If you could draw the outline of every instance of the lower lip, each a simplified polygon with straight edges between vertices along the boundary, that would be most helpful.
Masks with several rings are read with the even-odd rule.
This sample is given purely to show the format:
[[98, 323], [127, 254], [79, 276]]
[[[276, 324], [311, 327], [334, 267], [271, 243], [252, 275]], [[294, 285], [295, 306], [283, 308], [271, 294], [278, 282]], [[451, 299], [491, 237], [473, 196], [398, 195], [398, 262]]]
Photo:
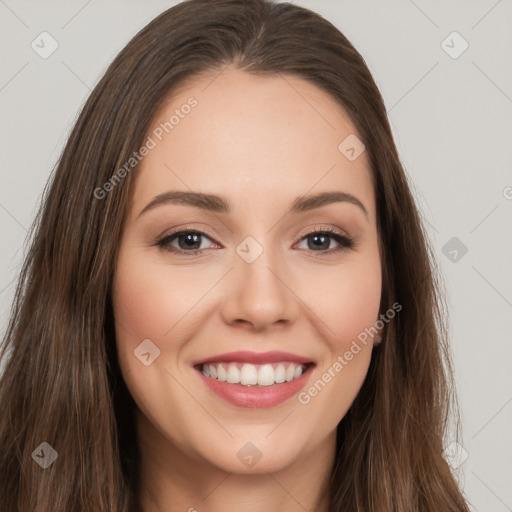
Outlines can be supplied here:
[[313, 366], [312, 364], [301, 376], [288, 382], [259, 387], [257, 386], [245, 386], [238, 383], [234, 384], [223, 382], [213, 378], [205, 376], [200, 369], [194, 368], [199, 374], [205, 384], [216, 394], [235, 406], [249, 408], [269, 408], [278, 405], [299, 392], [303, 388], [312, 372]]

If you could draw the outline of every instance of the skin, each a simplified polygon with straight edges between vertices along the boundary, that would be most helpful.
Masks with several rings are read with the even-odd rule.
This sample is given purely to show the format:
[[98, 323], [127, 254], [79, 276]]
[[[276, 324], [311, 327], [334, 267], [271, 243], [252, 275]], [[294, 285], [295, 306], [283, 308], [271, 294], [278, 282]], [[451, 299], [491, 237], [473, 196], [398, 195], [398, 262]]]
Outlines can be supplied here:
[[[348, 349], [359, 334], [378, 320], [381, 291], [381, 261], [379, 256], [375, 198], [366, 153], [351, 162], [337, 149], [341, 141], [356, 131], [345, 111], [326, 93], [307, 81], [288, 76], [258, 77], [229, 67], [222, 74], [196, 77], [171, 95], [155, 118], [152, 127], [168, 119], [192, 95], [199, 103], [142, 161], [136, 170], [132, 199], [128, 209], [113, 284], [113, 297], [119, 359], [124, 379], [138, 407], [137, 428], [141, 454], [141, 497], [145, 511], [189, 511], [230, 512], [312, 510], [334, 461], [336, 427], [355, 398], [367, 374], [374, 338], [305, 406], [295, 396], [274, 407], [251, 409], [233, 406], [210, 391], [190, 362], [232, 350], [282, 350], [309, 357], [316, 365], [306, 385], [306, 390]], [[231, 213], [214, 213], [183, 204], [163, 204], [138, 215], [155, 196], [169, 190], [196, 191], [221, 195], [230, 203]], [[355, 195], [364, 205], [369, 215], [350, 202], [337, 202], [303, 213], [286, 214], [296, 196], [326, 191], [343, 191]], [[156, 237], [184, 228], [203, 232], [200, 255], [176, 255], [154, 244]], [[319, 250], [305, 231], [318, 227], [317, 231], [330, 228], [357, 240], [353, 248], [334, 252], [341, 245], [330, 237]], [[242, 259], [234, 249], [249, 235], [263, 247], [263, 253], [251, 264]], [[149, 339], [160, 349], [160, 356], [145, 367], [133, 352], [144, 339]], [[251, 468], [243, 464], [236, 453], [250, 441], [262, 456]], [[186, 243], [175, 237], [170, 246], [186, 251]], [[328, 511], [325, 503], [315, 510]]]

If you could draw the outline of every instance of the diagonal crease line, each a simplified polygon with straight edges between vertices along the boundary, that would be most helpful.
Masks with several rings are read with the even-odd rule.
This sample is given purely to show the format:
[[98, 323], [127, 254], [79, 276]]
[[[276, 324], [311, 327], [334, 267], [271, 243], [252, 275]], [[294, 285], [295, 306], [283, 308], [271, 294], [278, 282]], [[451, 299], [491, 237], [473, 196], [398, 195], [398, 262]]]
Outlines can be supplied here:
[[292, 85], [281, 73], [277, 73], [295, 92], [313, 109], [330, 127], [334, 130], [336, 129], [328, 122], [326, 118], [322, 116], [318, 110]]
[[26, 62], [8, 81], [0, 88], [0, 92], [19, 74], [29, 63], [30, 62]]
[[498, 412], [494, 414], [492, 418], [487, 421], [475, 434], [472, 438], [472, 440], [484, 429], [488, 426], [490, 422], [494, 420], [501, 412], [512, 400], [512, 398], [511, 398], [500, 408]]
[[[172, 170], [170, 166], [168, 166], [164, 161], [164, 166], [171, 172], [176, 176], [176, 178], [182, 182], [184, 186], [185, 186], [191, 191], [192, 191], [191, 187], [187, 184]], [[209, 212], [211, 213], [216, 217], [219, 222], [223, 224], [226, 229], [231, 233], [232, 233], [232, 229], [217, 215], [213, 212]]]
[[1, 290], [0, 291], [0, 295], [7, 289], [11, 286], [12, 283], [16, 280], [16, 276]]
[[202, 407], [205, 412], [215, 421], [216, 421], [223, 430], [233, 439], [233, 435], [214, 417], [196, 398], [177, 380], [165, 367], [164, 369], [174, 381], [180, 385], [181, 387], [198, 405]]
[[[114, 323], [115, 335], [118, 339], [119, 335], [119, 328], [121, 328], [128, 336], [132, 335], [130, 331], [119, 321], [119, 318], [114, 318]], [[120, 368], [121, 366], [121, 359], [124, 358], [121, 353], [118, 352], [118, 361]], [[126, 371], [123, 368], [123, 372], [130, 372], [133, 370], [127, 368]], [[127, 367], [127, 365], [123, 363], [123, 366]]]
[[470, 232], [470, 234], [474, 231], [490, 216], [499, 206], [499, 204], [484, 217], [480, 223], [475, 226]]
[[407, 91], [387, 112], [389, 114], [409, 93], [426, 78], [427, 75], [431, 73], [431, 72], [439, 63], [439, 61], [438, 61]]
[[508, 299], [503, 296], [487, 279], [472, 265], [471, 266], [487, 283], [510, 307], [512, 307], [512, 303], [509, 302]]
[[[324, 175], [320, 177], [318, 181], [310, 187], [310, 188], [304, 195], [308, 194], [325, 176], [330, 173], [335, 166], [336, 168], [336, 164], [334, 164]], [[271, 231], [287, 214], [288, 216], [288, 212], [287, 212], [267, 231], [267, 233]]]
[[195, 304], [177, 321], [164, 335], [165, 336], [183, 319], [211, 290], [231, 271], [235, 267], [231, 267], [210, 289], [201, 296]]
[[18, 224], [26, 233], [27, 231], [27, 229], [11, 214], [0, 202], [0, 207]]
[[268, 433], [265, 437], [266, 438], [272, 434], [289, 416], [293, 413], [295, 409], [294, 409], [286, 416], [285, 417], [281, 422], [272, 429], [272, 431]]
[[307, 509], [298, 501], [271, 473], [267, 473], [291, 498], [306, 512], [307, 512]]
[[[202, 504], [220, 485], [224, 483], [227, 478], [233, 474], [234, 473], [230, 472], [222, 479], [220, 483], [213, 488], [212, 491], [205, 496], [201, 501]], [[191, 510], [190, 508], [189, 510]]]
[[18, 16], [3, 0], [0, 0], [0, 4], [1, 3], [17, 18], [26, 28], [30, 28], [23, 20], [23, 19]]
[[512, 101], [512, 99], [499, 87], [497, 83], [490, 78], [474, 61], [471, 61], [475, 67], [480, 70], [480, 72], [497, 88], [511, 103]]
[[204, 92], [208, 86], [209, 87], [229, 66], [231, 64], [227, 64], [213, 79], [209, 82], [208, 83], [201, 91], [202, 92]]
[[423, 11], [413, 0], [409, 0], [427, 19], [437, 28], [439, 29], [439, 26]]
[[115, 318], [115, 325], [113, 325], [117, 328], [118, 324], [128, 335], [131, 335], [130, 331], [120, 322], [118, 318]]
[[272, 271], [268, 265], [266, 267], [282, 282], [295, 297], [299, 300], [326, 326], [334, 336], [336, 334], [319, 316], [306, 304], [291, 290], [288, 286], [276, 273]]
[[426, 221], [434, 231], [438, 234], [439, 234], [439, 232], [432, 223], [428, 220], [426, 220]]
[[512, 508], [510, 508], [494, 491], [477, 475], [473, 470], [472, 472], [477, 479], [497, 498], [508, 510], [512, 512]]
[[79, 13], [83, 11], [83, 9], [93, 0], [88, 0], [87, 3], [74, 14], [61, 28], [62, 29], [64, 29]]
[[91, 90], [91, 88], [75, 73], [65, 62], [61, 60], [62, 64], [79, 80], [90, 92]]
[[488, 10], [471, 28], [473, 29], [485, 18], [486, 18], [489, 13], [500, 3], [501, 3], [501, 0], [498, 0], [495, 5]]

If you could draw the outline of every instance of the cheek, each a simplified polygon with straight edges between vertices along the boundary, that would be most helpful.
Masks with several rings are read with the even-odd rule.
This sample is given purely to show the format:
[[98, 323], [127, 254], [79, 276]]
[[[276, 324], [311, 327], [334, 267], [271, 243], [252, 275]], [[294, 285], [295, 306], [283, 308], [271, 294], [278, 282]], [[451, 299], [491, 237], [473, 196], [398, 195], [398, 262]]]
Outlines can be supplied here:
[[345, 351], [352, 341], [375, 324], [378, 318], [382, 287], [381, 270], [378, 257], [357, 258], [345, 265], [341, 265], [332, 273], [320, 275], [314, 281], [310, 277], [304, 278], [304, 295], [308, 289], [308, 299], [307, 303], [324, 325], [321, 329], [333, 352]]
[[299, 396], [299, 402], [308, 410], [318, 430], [327, 432], [335, 427], [344, 416], [355, 399], [366, 377], [371, 358], [373, 343], [370, 333], [378, 318], [381, 295], [381, 268], [377, 252], [370, 257], [357, 259], [353, 264], [340, 267], [325, 286], [323, 293], [316, 293], [319, 315], [328, 327], [325, 338], [329, 350], [319, 366], [316, 378]]
[[337, 276], [339, 284], [334, 285], [332, 279], [329, 284], [329, 292], [317, 295], [316, 312], [326, 326], [322, 330], [325, 334], [326, 351], [318, 365], [316, 376], [298, 396], [298, 401], [313, 429], [321, 435], [326, 435], [331, 432], [346, 414], [359, 392], [367, 374], [373, 347], [372, 330], [378, 318], [381, 290], [381, 276], [378, 268], [367, 267], [366, 272], [352, 268], [350, 272], [346, 269]]
[[362, 277], [358, 276], [357, 278], [345, 283], [337, 298], [337, 310], [332, 312], [334, 330], [337, 334], [335, 337], [341, 342], [354, 339], [363, 333], [369, 328], [373, 326], [377, 320], [381, 296], [381, 291], [380, 276], [374, 276], [369, 273]]
[[198, 294], [202, 289], [199, 283], [193, 283], [193, 273], [181, 272], [173, 272], [171, 280], [170, 273], [167, 267], [160, 264], [152, 263], [150, 258], [134, 251], [127, 252], [119, 256], [113, 291], [114, 314], [117, 322], [121, 328], [121, 339], [129, 337], [136, 345], [146, 338], [162, 341], [177, 322], [182, 318], [198, 299]]
[[128, 337], [136, 343], [146, 338], [154, 339], [160, 337], [164, 329], [169, 329], [168, 323], [172, 320], [168, 315], [169, 309], [165, 315], [167, 300], [172, 300], [172, 293], [168, 288], [166, 294], [162, 284], [152, 273], [150, 268], [138, 267], [126, 260], [121, 260], [115, 280], [113, 295], [113, 303], [116, 322], [120, 328], [121, 340]]

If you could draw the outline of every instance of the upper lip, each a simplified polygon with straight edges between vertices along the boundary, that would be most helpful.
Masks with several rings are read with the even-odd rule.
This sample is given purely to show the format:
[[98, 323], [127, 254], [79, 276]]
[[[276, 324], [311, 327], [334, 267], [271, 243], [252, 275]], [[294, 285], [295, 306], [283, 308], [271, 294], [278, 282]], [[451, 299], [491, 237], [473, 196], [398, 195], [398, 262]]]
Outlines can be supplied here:
[[191, 362], [193, 366], [207, 363], [224, 362], [241, 362], [255, 364], [261, 364], [283, 362], [287, 361], [294, 362], [301, 364], [312, 363], [313, 361], [309, 358], [297, 355], [289, 352], [279, 351], [258, 352], [248, 351], [235, 351], [216, 355]]

